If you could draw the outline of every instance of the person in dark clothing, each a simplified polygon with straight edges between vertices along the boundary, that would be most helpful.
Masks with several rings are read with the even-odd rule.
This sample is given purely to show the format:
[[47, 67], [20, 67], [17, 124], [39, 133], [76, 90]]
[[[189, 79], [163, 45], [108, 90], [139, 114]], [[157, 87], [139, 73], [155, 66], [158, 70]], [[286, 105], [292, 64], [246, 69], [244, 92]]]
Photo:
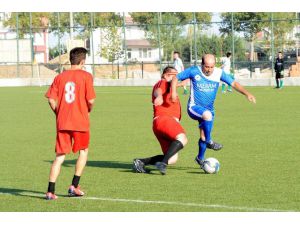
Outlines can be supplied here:
[[284, 68], [284, 62], [282, 52], [278, 52], [278, 57], [276, 59], [275, 63], [274, 68], [276, 75], [276, 88], [280, 88], [279, 89], [283, 88]]

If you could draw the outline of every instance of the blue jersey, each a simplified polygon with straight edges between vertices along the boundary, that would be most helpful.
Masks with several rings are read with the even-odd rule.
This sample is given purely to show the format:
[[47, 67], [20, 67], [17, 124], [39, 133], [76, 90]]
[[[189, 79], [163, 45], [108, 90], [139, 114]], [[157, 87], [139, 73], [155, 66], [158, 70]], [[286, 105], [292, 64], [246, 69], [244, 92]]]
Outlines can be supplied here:
[[192, 106], [197, 105], [201, 106], [211, 111], [214, 111], [214, 103], [218, 89], [220, 80], [230, 85], [231, 85], [234, 80], [232, 77], [221, 69], [215, 67], [213, 72], [210, 76], [206, 76], [202, 71], [201, 66], [193, 66], [177, 74], [177, 79], [180, 81], [187, 79], [190, 79], [191, 83], [191, 87], [190, 96], [188, 103], [188, 107]]

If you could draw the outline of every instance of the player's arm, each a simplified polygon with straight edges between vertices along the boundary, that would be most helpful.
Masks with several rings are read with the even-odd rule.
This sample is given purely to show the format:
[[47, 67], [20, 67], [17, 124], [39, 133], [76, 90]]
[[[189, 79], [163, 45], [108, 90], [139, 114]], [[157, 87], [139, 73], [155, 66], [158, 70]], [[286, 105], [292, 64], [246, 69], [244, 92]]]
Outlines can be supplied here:
[[192, 67], [186, 69], [175, 76], [173, 78], [171, 84], [172, 93], [171, 94], [171, 100], [172, 102], [176, 102], [177, 96], [177, 87], [180, 86], [184, 86], [185, 83], [181, 82], [181, 84], [178, 84], [178, 81], [185, 81], [185, 80], [190, 78], [191, 74]]
[[56, 114], [57, 102], [56, 100], [52, 98], [48, 98], [48, 102], [50, 107], [55, 114]]
[[171, 100], [172, 102], [176, 102], [177, 98], [177, 92], [178, 80], [177, 76], [174, 76], [171, 82], [171, 89], [172, 91], [171, 96]]
[[256, 100], [255, 96], [254, 96], [249, 92], [240, 84], [238, 82], [234, 81], [231, 85], [233, 88], [242, 94], [245, 95], [250, 102], [256, 103]]
[[92, 99], [87, 101], [88, 109], [89, 114], [92, 110], [95, 100], [96, 99]]
[[164, 104], [163, 103], [163, 92], [161, 88], [157, 88], [156, 90], [155, 88], [154, 95], [155, 98], [153, 104], [156, 106]]
[[91, 74], [87, 76], [86, 89], [86, 101], [88, 109], [89, 114], [92, 110], [95, 102], [96, 96], [95, 90], [93, 84], [93, 78]]
[[58, 77], [59, 76], [55, 77], [53, 82], [46, 93], [45, 96], [48, 100], [49, 105], [53, 112], [56, 114], [57, 108], [58, 91]]

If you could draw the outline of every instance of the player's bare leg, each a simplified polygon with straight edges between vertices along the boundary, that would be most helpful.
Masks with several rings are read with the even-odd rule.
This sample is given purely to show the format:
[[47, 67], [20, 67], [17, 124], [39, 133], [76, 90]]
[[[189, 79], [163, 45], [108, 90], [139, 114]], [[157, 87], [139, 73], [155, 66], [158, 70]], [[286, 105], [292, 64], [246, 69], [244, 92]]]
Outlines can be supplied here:
[[60, 154], [62, 155], [57, 155], [51, 167], [49, 178], [49, 182], [53, 182], [55, 183], [58, 176], [60, 172], [62, 163], [64, 162], [65, 158], [65, 154]]
[[79, 151], [79, 155], [76, 164], [75, 169], [75, 173], [72, 181], [72, 185], [69, 188], [68, 192], [69, 196], [83, 196], [84, 194], [84, 192], [80, 190], [79, 182], [87, 161], [88, 157], [88, 149], [84, 149]]
[[171, 157], [168, 161], [168, 165], [175, 164], [177, 162], [178, 158], [178, 153], [177, 153]]
[[60, 172], [62, 163], [63, 163], [65, 158], [65, 154], [59, 154], [61, 155], [56, 155], [56, 157], [52, 164], [50, 171], [49, 180], [48, 188], [48, 192], [46, 194], [46, 199], [49, 200], [53, 200], [57, 199], [57, 196], [55, 194], [55, 183], [58, 176]]
[[80, 150], [78, 159], [77, 160], [75, 168], [75, 175], [80, 176], [82, 175], [84, 167], [85, 167], [88, 157], [88, 149], [83, 149], [85, 150]]

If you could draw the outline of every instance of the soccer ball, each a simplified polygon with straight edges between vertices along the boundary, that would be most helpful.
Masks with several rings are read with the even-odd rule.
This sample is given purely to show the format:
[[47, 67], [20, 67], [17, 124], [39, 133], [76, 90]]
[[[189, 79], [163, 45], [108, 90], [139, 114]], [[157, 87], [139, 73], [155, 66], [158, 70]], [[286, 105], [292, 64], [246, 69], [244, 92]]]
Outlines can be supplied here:
[[207, 173], [210, 174], [214, 174], [218, 172], [220, 168], [220, 164], [218, 160], [215, 158], [211, 158], [213, 157], [209, 158], [208, 158], [204, 160], [203, 170]]

